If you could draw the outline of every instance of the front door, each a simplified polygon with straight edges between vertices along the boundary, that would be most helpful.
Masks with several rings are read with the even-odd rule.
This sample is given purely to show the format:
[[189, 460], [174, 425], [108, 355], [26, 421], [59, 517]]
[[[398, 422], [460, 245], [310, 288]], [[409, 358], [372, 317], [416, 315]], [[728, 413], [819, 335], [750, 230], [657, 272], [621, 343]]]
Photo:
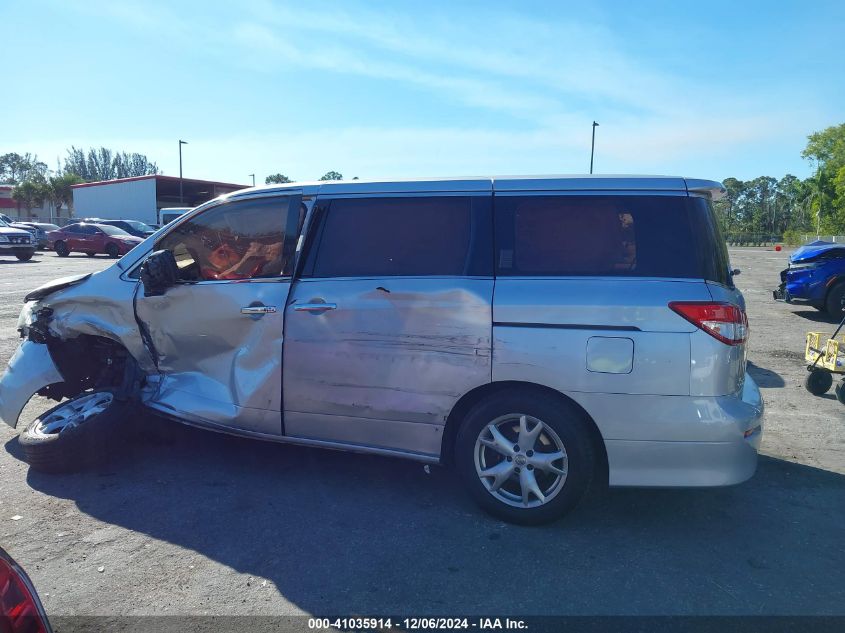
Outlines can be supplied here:
[[451, 409], [463, 394], [491, 380], [492, 225], [489, 194], [476, 196], [356, 197], [317, 202], [315, 236], [287, 306], [284, 385], [285, 431], [288, 436], [433, 455], [439, 454], [444, 424]]
[[157, 389], [149, 396], [146, 404], [165, 412], [200, 423], [276, 436], [282, 433], [281, 410], [281, 372], [284, 314], [296, 242], [301, 195], [252, 198], [222, 202], [175, 226], [157, 241], [154, 250], [171, 250], [177, 259], [180, 281], [161, 296], [137, 297], [136, 316], [155, 357], [159, 373]]

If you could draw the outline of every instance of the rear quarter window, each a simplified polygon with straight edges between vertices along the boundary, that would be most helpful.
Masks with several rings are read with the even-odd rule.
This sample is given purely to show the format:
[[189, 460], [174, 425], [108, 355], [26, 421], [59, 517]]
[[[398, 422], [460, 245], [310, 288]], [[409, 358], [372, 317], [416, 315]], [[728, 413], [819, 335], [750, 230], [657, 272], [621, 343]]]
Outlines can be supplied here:
[[555, 196], [517, 196], [495, 197], [495, 214], [497, 249], [496, 257], [498, 274], [516, 276], [606, 276], [702, 278], [700, 255], [690, 218], [689, 198], [678, 196], [563, 195]]

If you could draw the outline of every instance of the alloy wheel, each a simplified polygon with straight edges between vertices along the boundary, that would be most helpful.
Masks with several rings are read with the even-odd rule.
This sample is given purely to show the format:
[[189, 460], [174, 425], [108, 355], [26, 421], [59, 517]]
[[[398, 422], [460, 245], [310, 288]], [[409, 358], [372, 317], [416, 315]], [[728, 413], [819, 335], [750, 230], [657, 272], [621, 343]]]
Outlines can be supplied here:
[[67, 402], [62, 406], [55, 409], [36, 424], [32, 430], [32, 435], [39, 436], [46, 436], [60, 434], [69, 429], [77, 427], [90, 419], [106, 410], [111, 404], [114, 398], [112, 392], [97, 392]]
[[476, 441], [474, 452], [476, 472], [487, 491], [499, 501], [514, 507], [529, 508], [545, 505], [561, 491], [566, 480], [568, 471], [568, 458], [563, 442], [551, 427], [538, 418], [525, 414], [508, 414], [494, 419], [483, 428]]

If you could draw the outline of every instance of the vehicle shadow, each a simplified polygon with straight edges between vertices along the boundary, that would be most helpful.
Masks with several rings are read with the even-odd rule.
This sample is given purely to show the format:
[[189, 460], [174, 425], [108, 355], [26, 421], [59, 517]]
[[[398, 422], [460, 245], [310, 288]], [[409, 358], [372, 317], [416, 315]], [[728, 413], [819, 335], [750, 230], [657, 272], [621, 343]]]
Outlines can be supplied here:
[[0, 265], [23, 265], [34, 264], [39, 262], [42, 260], [35, 258], [29, 260], [23, 261], [15, 259], [0, 259]]
[[837, 324], [840, 320], [829, 316], [826, 312], [822, 312], [817, 310], [799, 310], [794, 312], [794, 314], [801, 317], [814, 322], [833, 324]]
[[[845, 565], [841, 537], [845, 516], [845, 475], [762, 456], [756, 477], [733, 488], [690, 490], [611, 490], [589, 497], [573, 514], [554, 524], [535, 528], [507, 525], [485, 515], [463, 494], [451, 469], [433, 468], [428, 475], [419, 463], [251, 441], [180, 427], [166, 444], [141, 444], [97, 472], [68, 476], [50, 476], [30, 471], [26, 481], [37, 491], [74, 502], [80, 511], [100, 521], [198, 553], [241, 573], [269, 581], [282, 599], [311, 614], [700, 614], [819, 614], [844, 612]], [[214, 590], [240, 604], [245, 587], [233, 586]], [[203, 583], [233, 583], [243, 578], [228, 574], [222, 580], [209, 573]], [[186, 562], [191, 555], [178, 549], [179, 561]], [[138, 562], [138, 575], [149, 566]], [[13, 440], [6, 449], [17, 455]], [[163, 596], [170, 584], [160, 583]], [[128, 612], [130, 604], [114, 607]]]
[[749, 360], [746, 364], [746, 369], [760, 388], [781, 388], [785, 386], [785, 382], [781, 375], [774, 371], [757, 366], [755, 363]]

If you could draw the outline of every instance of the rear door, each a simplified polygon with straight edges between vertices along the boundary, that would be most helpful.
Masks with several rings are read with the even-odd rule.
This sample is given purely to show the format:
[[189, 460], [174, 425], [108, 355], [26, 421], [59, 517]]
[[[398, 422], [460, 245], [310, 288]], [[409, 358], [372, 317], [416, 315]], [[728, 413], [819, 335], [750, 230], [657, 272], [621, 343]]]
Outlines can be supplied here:
[[295, 194], [224, 201], [170, 228], [157, 242], [153, 250], [169, 249], [175, 255], [181, 280], [161, 296], [144, 297], [140, 292], [136, 304], [136, 315], [147, 342], [152, 347], [159, 373], [157, 388], [147, 402], [150, 406], [188, 420], [272, 436], [281, 435], [281, 374], [284, 308], [288, 293], [298, 232], [301, 195]]
[[669, 308], [669, 301], [711, 301], [711, 296], [702, 274], [685, 192], [675, 195], [659, 194], [647, 195], [563, 193], [555, 194], [516, 191], [496, 194], [497, 283], [494, 310], [494, 380], [529, 380], [572, 394], [619, 394], [690, 395], [690, 337], [697, 328]]
[[82, 240], [84, 237], [82, 234], [83, 225], [70, 225], [63, 230], [63, 239], [69, 250], [81, 250]]
[[475, 195], [450, 195], [349, 197], [318, 201], [315, 218], [317, 226], [301, 278], [295, 283], [287, 309], [284, 383], [285, 433], [296, 437], [435, 455], [439, 454], [443, 428], [448, 414], [461, 395], [491, 380], [492, 225], [490, 193]]

